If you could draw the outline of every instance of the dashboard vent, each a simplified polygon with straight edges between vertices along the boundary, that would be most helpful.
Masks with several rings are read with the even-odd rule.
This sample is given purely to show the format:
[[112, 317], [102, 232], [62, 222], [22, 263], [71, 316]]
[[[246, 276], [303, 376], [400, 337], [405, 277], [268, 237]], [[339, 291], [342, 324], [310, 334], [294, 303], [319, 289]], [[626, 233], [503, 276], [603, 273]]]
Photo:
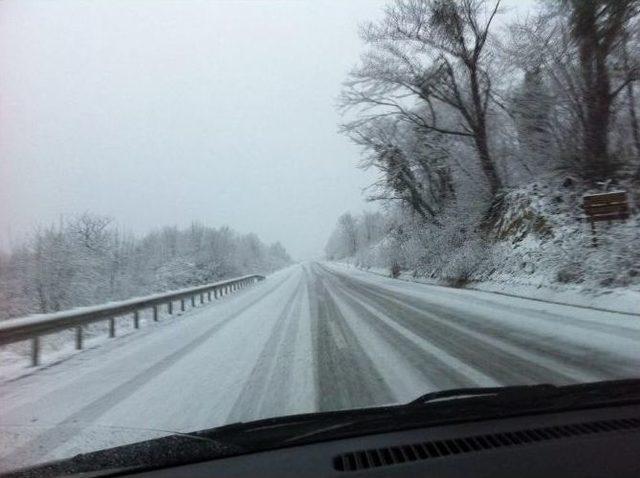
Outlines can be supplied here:
[[344, 453], [335, 457], [333, 463], [335, 469], [339, 471], [356, 471], [366, 469], [400, 464], [461, 454], [500, 448], [526, 445], [532, 443], [600, 433], [640, 429], [640, 418], [628, 418], [563, 425], [465, 437], [395, 446]]

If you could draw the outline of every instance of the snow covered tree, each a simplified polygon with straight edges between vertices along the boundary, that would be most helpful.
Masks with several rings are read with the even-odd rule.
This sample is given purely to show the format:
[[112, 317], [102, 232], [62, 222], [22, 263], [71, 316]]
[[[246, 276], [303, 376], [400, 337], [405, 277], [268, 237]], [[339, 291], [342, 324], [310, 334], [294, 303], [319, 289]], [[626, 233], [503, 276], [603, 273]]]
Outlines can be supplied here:
[[139, 239], [121, 233], [114, 227], [111, 218], [86, 213], [53, 227], [36, 229], [30, 242], [5, 255], [0, 256], [0, 300], [2, 304], [0, 319], [37, 312], [46, 313], [60, 310], [200, 284], [249, 273], [266, 273], [280, 268], [290, 263], [291, 259], [282, 245], [277, 243], [267, 248], [255, 234], [240, 235], [228, 228], [215, 229], [195, 223], [185, 230], [170, 226], [150, 233]]
[[613, 102], [629, 83], [640, 79], [639, 73], [636, 69], [626, 71], [624, 76], [616, 80], [612, 64], [625, 39], [625, 33], [630, 20], [637, 14], [638, 0], [563, 0], [562, 4], [566, 5], [571, 36], [576, 46], [580, 69], [580, 90], [582, 109], [584, 171], [588, 178], [594, 180], [602, 180], [610, 177], [618, 165], [610, 158], [609, 136]]
[[[347, 131], [375, 118], [394, 116], [423, 130], [467, 139], [472, 142], [491, 196], [495, 195], [502, 186], [495, 159], [491, 154], [487, 118], [491, 105], [493, 86], [490, 69], [491, 59], [486, 48], [492, 23], [501, 1], [471, 0], [397, 0], [386, 9], [384, 18], [379, 22], [370, 24], [363, 29], [362, 37], [371, 49], [363, 56], [361, 65], [353, 70], [342, 94], [343, 108], [358, 108], [364, 115], [344, 126]], [[441, 116], [442, 109], [455, 113], [452, 121], [447, 121]], [[409, 98], [424, 108], [413, 109]]]
[[521, 152], [530, 170], [536, 173], [544, 173], [550, 169], [551, 161], [549, 146], [550, 142], [551, 118], [553, 103], [553, 97], [550, 93], [542, 71], [539, 67], [534, 67], [525, 72], [522, 85], [515, 93], [512, 103], [513, 115], [515, 119], [519, 142], [521, 147]]

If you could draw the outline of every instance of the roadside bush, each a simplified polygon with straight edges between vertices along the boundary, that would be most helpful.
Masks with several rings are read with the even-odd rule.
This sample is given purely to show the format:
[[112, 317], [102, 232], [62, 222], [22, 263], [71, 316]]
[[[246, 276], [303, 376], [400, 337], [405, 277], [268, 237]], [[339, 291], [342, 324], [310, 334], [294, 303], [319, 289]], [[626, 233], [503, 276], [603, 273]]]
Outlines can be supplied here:
[[480, 270], [484, 267], [484, 263], [488, 260], [489, 256], [487, 252], [489, 250], [486, 244], [481, 240], [466, 242], [460, 249], [452, 250], [449, 255], [447, 265], [442, 272], [442, 276], [448, 285], [455, 287], [463, 287], [473, 281]]
[[570, 263], [562, 266], [556, 273], [556, 281], [563, 284], [569, 284], [573, 283], [576, 284], [584, 282], [585, 275], [585, 271], [582, 264], [576, 263]]

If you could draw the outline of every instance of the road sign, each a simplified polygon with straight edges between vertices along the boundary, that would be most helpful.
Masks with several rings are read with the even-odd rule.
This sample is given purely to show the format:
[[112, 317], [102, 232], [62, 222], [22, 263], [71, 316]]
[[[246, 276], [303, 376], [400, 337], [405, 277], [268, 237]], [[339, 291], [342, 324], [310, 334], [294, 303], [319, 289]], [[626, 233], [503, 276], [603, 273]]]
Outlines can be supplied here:
[[599, 221], [608, 221], [610, 224], [612, 220], [625, 220], [629, 218], [630, 212], [628, 197], [626, 190], [609, 192], [586, 195], [583, 196], [583, 208], [587, 217], [591, 224], [593, 245], [597, 247], [596, 229], [595, 223]]

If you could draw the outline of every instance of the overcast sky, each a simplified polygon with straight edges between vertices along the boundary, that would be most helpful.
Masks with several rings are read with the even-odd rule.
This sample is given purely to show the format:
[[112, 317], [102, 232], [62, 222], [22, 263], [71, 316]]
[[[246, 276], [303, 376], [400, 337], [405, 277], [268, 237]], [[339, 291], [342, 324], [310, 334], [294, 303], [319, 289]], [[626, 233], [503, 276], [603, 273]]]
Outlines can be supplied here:
[[[241, 1], [138, 0], [38, 1], [0, 1], [0, 247], [21, 240], [36, 224], [45, 225], [84, 211], [112, 216], [123, 229], [139, 234], [164, 225], [187, 225], [195, 220], [213, 226], [227, 225], [241, 232], [256, 232], [266, 243], [280, 240], [298, 260], [319, 255], [339, 213], [375, 207], [364, 202], [362, 190], [373, 177], [357, 168], [359, 150], [336, 132], [340, 118], [334, 106], [342, 81], [362, 50], [356, 26], [379, 15], [383, 0]], [[522, 6], [531, 2], [512, 0], [507, 3]]]

